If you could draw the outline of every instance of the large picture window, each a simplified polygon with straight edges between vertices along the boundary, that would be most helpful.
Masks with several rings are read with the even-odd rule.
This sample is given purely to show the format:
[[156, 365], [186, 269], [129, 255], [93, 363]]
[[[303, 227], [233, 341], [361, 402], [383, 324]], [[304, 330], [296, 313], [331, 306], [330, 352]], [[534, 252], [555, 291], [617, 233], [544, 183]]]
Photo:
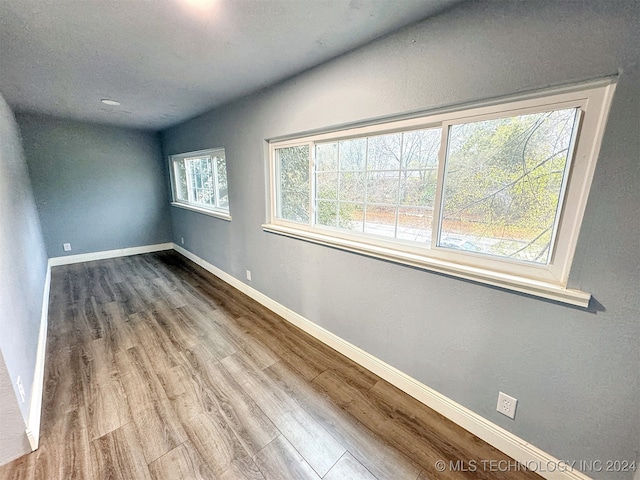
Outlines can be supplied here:
[[271, 231], [533, 294], [586, 307], [590, 294], [565, 288], [613, 88], [609, 83], [518, 99], [505, 102], [304, 137], [271, 142], [271, 217], [264, 229]]
[[223, 147], [218, 149], [205, 150], [170, 156], [170, 161], [173, 195], [173, 205], [196, 210], [229, 220], [229, 212], [228, 187], [227, 178], [225, 151]]

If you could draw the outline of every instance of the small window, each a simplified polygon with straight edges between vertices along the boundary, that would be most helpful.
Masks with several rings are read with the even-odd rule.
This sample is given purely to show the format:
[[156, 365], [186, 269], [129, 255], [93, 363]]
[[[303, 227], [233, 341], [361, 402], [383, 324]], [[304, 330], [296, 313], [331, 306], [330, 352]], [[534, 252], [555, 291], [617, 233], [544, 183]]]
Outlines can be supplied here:
[[542, 95], [533, 95], [499, 103], [281, 141], [271, 142], [271, 215], [266, 230], [403, 263], [571, 303], [586, 306], [590, 294], [566, 289], [569, 271], [614, 85], [610, 81], [587, 87], [574, 87]]
[[229, 211], [228, 185], [227, 178], [225, 152], [224, 148], [213, 149], [170, 156], [170, 165], [173, 193], [173, 205], [206, 213], [225, 219], [230, 220]]

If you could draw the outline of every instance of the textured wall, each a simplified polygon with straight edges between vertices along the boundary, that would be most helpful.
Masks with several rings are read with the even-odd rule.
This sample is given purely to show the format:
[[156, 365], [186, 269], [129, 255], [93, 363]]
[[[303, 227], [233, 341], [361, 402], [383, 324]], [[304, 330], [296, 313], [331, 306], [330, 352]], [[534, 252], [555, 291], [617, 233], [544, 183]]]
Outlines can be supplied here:
[[[51, 117], [17, 114], [37, 205], [41, 220], [48, 256], [53, 257], [162, 243], [171, 239], [166, 175], [163, 164], [158, 135], [148, 132], [63, 120]], [[72, 243], [72, 252], [63, 252], [63, 243]]]
[[[173, 208], [174, 241], [184, 237], [186, 248], [243, 281], [245, 268], [252, 270], [254, 288], [553, 455], [566, 460], [636, 460], [640, 446], [640, 349], [640, 215], [640, 154], [638, 128], [640, 123], [639, 4], [634, 1], [470, 2], [319, 67], [275, 87], [216, 110], [163, 132], [164, 155], [219, 146], [226, 147], [232, 223]], [[267, 193], [265, 139], [352, 122], [480, 100], [565, 83], [621, 73], [592, 188], [570, 278], [570, 286], [592, 292], [600, 306], [588, 311], [263, 232]], [[515, 422], [494, 411], [499, 389], [520, 399]], [[596, 478], [632, 478], [630, 473], [588, 472]]]
[[12, 386], [12, 382], [0, 351], [0, 461], [0, 465], [2, 465], [31, 451], [31, 450], [25, 430], [25, 422], [22, 417]]
[[5, 364], [0, 351], [0, 466], [31, 451], [25, 428], [25, 422], [22, 417], [12, 386], [12, 382]]
[[[11, 110], [0, 95], [0, 464], [10, 460], [30, 451], [25, 432], [36, 360], [37, 347], [47, 263], [47, 259], [19, 133]], [[20, 399], [16, 385], [17, 376], [20, 376], [25, 392], [25, 403]]]

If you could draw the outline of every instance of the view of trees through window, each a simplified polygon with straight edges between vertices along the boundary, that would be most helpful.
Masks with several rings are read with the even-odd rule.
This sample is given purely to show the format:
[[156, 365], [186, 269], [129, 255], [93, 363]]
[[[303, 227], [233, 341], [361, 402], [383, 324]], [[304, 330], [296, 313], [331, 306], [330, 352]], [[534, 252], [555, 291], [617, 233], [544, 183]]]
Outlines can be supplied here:
[[219, 155], [214, 157], [216, 163], [217, 171], [217, 179], [218, 201], [218, 205], [219, 207], [228, 209], [229, 205], [228, 188], [227, 175], [226, 164], [226, 160], [223, 155]]
[[496, 255], [546, 264], [550, 255], [553, 232], [561, 200], [577, 113], [577, 108], [568, 109], [451, 126], [447, 153], [440, 242], [460, 245], [460, 240], [471, 242], [478, 251]]
[[309, 148], [307, 144], [302, 146], [286, 147], [278, 150], [278, 161], [277, 163], [279, 183], [277, 208], [279, 217], [288, 220], [304, 223], [309, 222], [309, 197], [310, 193], [309, 176]]
[[[578, 109], [572, 108], [451, 125], [447, 127], [444, 178], [438, 179], [438, 168], [443, 132], [441, 127], [414, 130], [277, 148], [277, 218], [318, 226], [418, 243], [427, 248], [431, 247], [434, 206], [439, 181], [442, 189], [440, 228], [437, 245], [441, 247], [545, 264], [549, 260], [552, 240], [562, 197]], [[314, 153], [314, 163], [310, 165], [311, 147]]]
[[431, 222], [435, 197], [441, 129], [435, 128], [353, 139], [316, 145], [315, 171], [316, 199], [316, 224], [371, 234], [421, 242], [431, 241]]
[[225, 155], [222, 151], [217, 151], [215, 155], [205, 155], [194, 157], [179, 157], [174, 160], [174, 181], [176, 200], [213, 208], [229, 209], [227, 178]]

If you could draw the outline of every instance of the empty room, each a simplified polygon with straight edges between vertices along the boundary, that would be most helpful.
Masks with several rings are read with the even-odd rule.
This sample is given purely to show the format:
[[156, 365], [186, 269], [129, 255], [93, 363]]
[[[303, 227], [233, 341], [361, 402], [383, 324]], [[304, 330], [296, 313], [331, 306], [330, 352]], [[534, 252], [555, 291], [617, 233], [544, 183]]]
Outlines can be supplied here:
[[0, 480], [135, 479], [640, 480], [640, 1], [629, 0], [0, 0]]

